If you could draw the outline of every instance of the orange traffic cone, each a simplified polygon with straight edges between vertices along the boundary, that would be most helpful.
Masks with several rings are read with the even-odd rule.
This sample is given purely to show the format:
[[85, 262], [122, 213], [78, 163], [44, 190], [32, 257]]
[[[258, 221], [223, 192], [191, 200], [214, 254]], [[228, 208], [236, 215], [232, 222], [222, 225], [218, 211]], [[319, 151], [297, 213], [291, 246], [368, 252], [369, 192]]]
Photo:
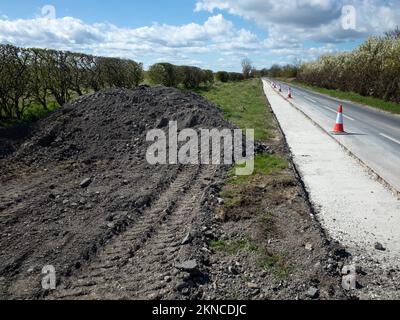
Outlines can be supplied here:
[[341, 105], [339, 105], [337, 118], [335, 126], [333, 130], [333, 134], [346, 134], [346, 133], [344, 129], [343, 111], [343, 106]]
[[291, 99], [292, 97], [292, 90], [289, 86], [288, 91], [288, 98]]

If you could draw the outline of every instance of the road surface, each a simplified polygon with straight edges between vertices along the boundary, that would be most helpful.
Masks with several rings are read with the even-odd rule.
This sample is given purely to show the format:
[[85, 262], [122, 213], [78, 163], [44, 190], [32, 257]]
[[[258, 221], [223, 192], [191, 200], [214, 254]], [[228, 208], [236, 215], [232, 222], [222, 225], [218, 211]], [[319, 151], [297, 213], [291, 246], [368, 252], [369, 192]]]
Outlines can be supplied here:
[[[394, 189], [400, 192], [400, 116], [350, 102], [333, 98], [302, 88], [295, 86], [291, 86], [293, 93], [293, 102], [313, 120], [326, 130], [331, 131], [334, 126], [337, 113], [338, 105], [342, 104], [344, 108], [344, 113], [345, 129], [350, 135], [336, 137], [340, 142], [391, 186]], [[282, 82], [274, 81], [282, 86], [283, 95], [287, 95], [288, 85]]]

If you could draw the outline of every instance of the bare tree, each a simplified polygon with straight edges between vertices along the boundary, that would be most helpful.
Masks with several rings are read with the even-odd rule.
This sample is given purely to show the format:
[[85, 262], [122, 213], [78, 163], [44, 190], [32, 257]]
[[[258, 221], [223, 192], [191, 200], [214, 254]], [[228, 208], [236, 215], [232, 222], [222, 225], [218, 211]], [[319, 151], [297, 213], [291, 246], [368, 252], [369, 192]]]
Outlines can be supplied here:
[[81, 95], [91, 89], [96, 91], [108, 87], [121, 87], [132, 88], [140, 84], [143, 79], [143, 65], [134, 61], [126, 59], [96, 57], [84, 54], [46, 49], [23, 49], [15, 46], [0, 44], [0, 119], [21, 119], [24, 115], [26, 109], [32, 105], [41, 105], [43, 109], [48, 110], [48, 101], [57, 102], [60, 106], [71, 99], [74, 92]]
[[41, 105], [45, 111], [48, 109], [47, 103], [48, 105], [49, 89], [49, 81], [50, 77], [47, 68], [47, 61], [46, 50], [40, 49], [31, 49], [30, 52], [29, 71], [30, 69], [30, 82], [29, 89], [32, 96], [33, 101]]
[[242, 67], [242, 71], [243, 73], [244, 79], [249, 79], [251, 74], [252, 68], [253, 70], [252, 61], [250, 59], [246, 58], [244, 58], [241, 63]]
[[390, 31], [385, 33], [385, 36], [390, 39], [400, 39], [400, 29], [397, 25], [396, 29]]
[[1, 67], [0, 74], [0, 116], [2, 115], [9, 119], [14, 118], [21, 119], [28, 102], [29, 96], [29, 89], [28, 91], [29, 84], [28, 63], [29, 57], [28, 50], [22, 49], [9, 45], [0, 45], [0, 63]]

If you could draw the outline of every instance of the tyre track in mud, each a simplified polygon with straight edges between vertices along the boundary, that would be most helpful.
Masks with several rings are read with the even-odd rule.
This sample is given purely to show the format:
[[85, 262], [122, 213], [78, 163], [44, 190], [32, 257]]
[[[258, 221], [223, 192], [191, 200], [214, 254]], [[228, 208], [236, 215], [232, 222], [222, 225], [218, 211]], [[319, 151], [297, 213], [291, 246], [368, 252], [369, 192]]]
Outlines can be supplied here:
[[143, 216], [126, 231], [107, 244], [90, 263], [82, 267], [80, 271], [69, 279], [67, 285], [47, 298], [54, 299], [129, 299], [176, 298], [177, 291], [173, 289], [180, 284], [179, 272], [175, 269], [175, 264], [191, 255], [182, 244], [182, 240], [191, 229], [194, 218], [201, 212], [202, 178], [212, 177], [214, 170], [211, 166], [205, 167], [197, 167], [184, 167], [183, 171]]
[[[66, 273], [68, 278], [80, 273], [80, 269], [76, 270], [75, 264], [84, 265], [95, 259], [98, 249], [101, 253], [102, 247], [105, 247], [116, 238], [139, 223], [143, 223], [145, 219], [149, 220], [147, 213], [151, 208], [164, 194], [168, 192], [179, 177], [183, 177], [181, 172], [186, 169], [180, 165], [171, 169], [172, 174], [172, 178], [166, 176], [164, 181], [160, 180], [151, 191], [157, 196], [149, 200], [150, 208], [144, 214], [137, 217], [136, 215], [139, 211], [135, 210], [135, 214], [129, 215], [115, 224], [107, 233], [101, 234], [87, 247], [82, 247], [81, 253], [79, 258], [66, 268], [67, 271], [59, 272], [65, 277]], [[40, 278], [33, 272], [26, 272], [27, 268], [26, 265], [33, 264], [33, 262], [26, 262], [34, 259], [35, 251], [29, 250], [21, 252], [10, 264], [4, 264], [0, 265], [0, 297], [5, 297], [12, 292], [14, 286], [29, 286], [33, 288], [33, 296], [37, 299], [47, 295], [47, 293], [42, 290], [40, 284], [41, 274], [39, 270]], [[36, 176], [24, 182], [24, 191], [29, 192], [36, 189], [40, 185], [48, 185], [55, 180]], [[142, 232], [146, 235], [152, 233], [152, 228], [147, 228], [149, 229]], [[53, 240], [46, 240], [41, 243], [51, 245]], [[93, 220], [85, 226], [92, 229]], [[18, 219], [29, 219], [29, 215], [25, 215]], [[69, 180], [66, 177], [62, 184], [66, 184]], [[17, 298], [25, 299], [26, 295], [22, 295]], [[70, 242], [64, 246], [73, 246]], [[42, 202], [46, 203], [45, 196]], [[141, 241], [138, 241], [138, 248]], [[101, 208], [97, 210], [105, 210]], [[57, 272], [59, 270], [56, 265]]]

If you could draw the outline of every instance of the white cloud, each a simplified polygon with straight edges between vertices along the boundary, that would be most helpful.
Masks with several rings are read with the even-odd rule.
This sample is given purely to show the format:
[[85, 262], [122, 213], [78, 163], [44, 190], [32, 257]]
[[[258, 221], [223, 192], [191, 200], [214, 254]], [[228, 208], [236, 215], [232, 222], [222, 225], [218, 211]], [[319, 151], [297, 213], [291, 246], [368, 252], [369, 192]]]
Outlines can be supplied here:
[[[361, 38], [374, 34], [380, 34], [389, 29], [393, 29], [400, 21], [400, 1], [373, 0], [284, 0], [198, 0], [195, 11], [209, 11], [222, 10], [255, 22], [267, 31], [269, 35], [266, 43], [269, 48], [284, 46], [298, 46], [306, 40], [315, 41], [323, 43], [338, 43]], [[355, 7], [357, 17], [356, 30], [344, 30], [341, 23], [342, 19], [342, 8], [346, 5], [351, 5]]]
[[225, 10], [232, 14], [241, 16], [245, 18], [255, 20], [260, 26], [267, 26], [271, 23], [285, 23], [293, 25], [309, 26], [318, 25], [322, 22], [337, 17], [339, 13], [339, 8], [338, 1], [330, 0], [300, 0], [296, 1], [290, 0], [282, 0], [278, 1], [274, 0], [199, 0], [196, 5], [196, 11], [206, 10], [212, 12], [216, 9]]
[[209, 17], [203, 24], [191, 23], [179, 26], [160, 24], [155, 24], [138, 28], [121, 28], [111, 24], [87, 24], [78, 19], [70, 17], [55, 19], [38, 18], [26, 20], [21, 19], [15, 20], [0, 19], [0, 43], [8, 43], [25, 47], [41, 47], [88, 52], [100, 55], [117, 56], [133, 58], [142, 61], [146, 60], [150, 62], [159, 61], [164, 59], [178, 63], [188, 63], [199, 65], [201, 61], [187, 57], [187, 55], [202, 54], [212, 52], [222, 52], [228, 50], [236, 50], [239, 55], [241, 51], [252, 50], [262, 45], [262, 41], [254, 34], [246, 30], [235, 28], [232, 22], [225, 19], [221, 14]]

